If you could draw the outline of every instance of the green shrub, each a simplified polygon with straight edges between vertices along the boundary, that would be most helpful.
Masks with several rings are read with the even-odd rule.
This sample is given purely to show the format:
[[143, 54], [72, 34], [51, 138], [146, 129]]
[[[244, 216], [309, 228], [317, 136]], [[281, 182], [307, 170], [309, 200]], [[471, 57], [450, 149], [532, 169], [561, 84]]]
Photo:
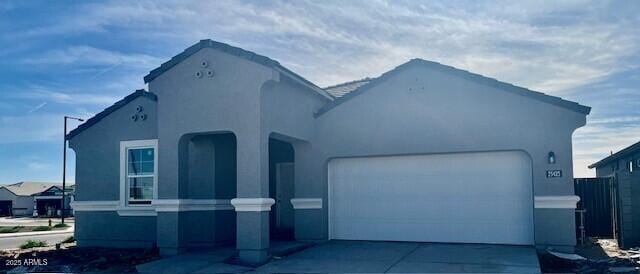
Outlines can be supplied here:
[[62, 241], [61, 243], [71, 243], [75, 242], [75, 240], [74, 236], [69, 236], [69, 237]]
[[41, 241], [29, 240], [20, 246], [21, 249], [27, 249], [37, 247], [43, 247], [47, 246], [47, 242], [45, 241]]
[[39, 226], [34, 228], [33, 227], [32, 231], [48, 231], [52, 230], [52, 227], [46, 226]]
[[59, 223], [53, 226], [55, 228], [64, 228], [69, 227], [69, 225], [65, 223]]
[[0, 233], [14, 233], [19, 232], [22, 227], [23, 226], [16, 226], [12, 227], [6, 227], [0, 228]]

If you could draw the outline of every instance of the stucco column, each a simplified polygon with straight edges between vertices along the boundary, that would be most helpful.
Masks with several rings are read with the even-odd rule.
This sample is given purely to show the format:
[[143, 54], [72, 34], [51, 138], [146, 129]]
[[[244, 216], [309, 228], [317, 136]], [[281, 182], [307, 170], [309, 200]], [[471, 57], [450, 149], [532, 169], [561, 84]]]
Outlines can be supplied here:
[[[294, 189], [295, 193], [295, 197], [291, 202], [294, 208], [295, 239], [302, 241], [320, 241], [326, 239], [327, 231], [327, 225], [326, 221], [327, 211], [326, 186], [320, 182], [326, 181], [326, 172], [324, 167], [326, 156], [313, 153], [310, 143], [304, 142], [299, 142], [294, 144], [295, 160], [295, 185]], [[295, 203], [301, 203], [308, 203], [301, 206]], [[313, 205], [309, 206], [310, 201]]]
[[269, 198], [268, 161], [268, 137], [257, 134], [237, 135], [237, 198], [231, 200], [237, 214], [237, 235], [236, 246], [239, 252], [239, 262], [251, 265], [259, 264], [269, 259], [268, 249], [269, 245], [269, 213], [275, 200]]
[[[185, 182], [184, 178], [180, 178], [180, 169], [179, 165], [185, 163], [183, 158], [181, 163], [180, 157], [186, 157], [184, 148], [185, 144], [181, 144], [179, 138], [174, 138], [166, 137], [158, 141], [158, 199], [163, 201], [170, 200], [174, 201], [184, 197]], [[185, 238], [183, 226], [185, 225], [184, 218], [184, 212], [173, 211], [157, 210], [156, 224], [157, 226], [156, 240], [161, 256], [168, 256], [175, 255], [185, 251]]]

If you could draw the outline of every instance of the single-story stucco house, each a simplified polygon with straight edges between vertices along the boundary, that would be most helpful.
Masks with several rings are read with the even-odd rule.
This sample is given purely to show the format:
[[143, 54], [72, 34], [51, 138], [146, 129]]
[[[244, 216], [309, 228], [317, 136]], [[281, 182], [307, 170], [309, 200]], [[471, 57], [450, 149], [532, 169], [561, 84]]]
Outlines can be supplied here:
[[[35, 205], [34, 206], [34, 217], [49, 217], [60, 216], [62, 213], [62, 205], [63, 193], [61, 185], [54, 185], [39, 193], [33, 195]], [[70, 186], [66, 186], [66, 190], [64, 194], [65, 204], [64, 211], [65, 209], [65, 216], [74, 215], [70, 205], [73, 200], [75, 185]]]
[[1, 186], [0, 187], [0, 216], [32, 216], [34, 212], [35, 202], [35, 196], [52, 187], [55, 186], [55, 183], [41, 182], [19, 182], [17, 183]]
[[613, 203], [615, 215], [617, 237], [619, 246], [623, 248], [640, 247], [640, 205], [640, 142], [637, 142], [589, 166], [596, 169], [596, 177], [601, 178], [610, 178], [614, 187], [614, 201]]
[[574, 196], [572, 166], [572, 132], [586, 123], [589, 107], [433, 62], [415, 58], [377, 77], [321, 88], [268, 57], [210, 40], [202, 40], [143, 77], [149, 89], [136, 91], [68, 133], [70, 145], [76, 154], [76, 238], [79, 246], [143, 247], [157, 245], [163, 254], [174, 254], [189, 248], [234, 243], [243, 262], [254, 263], [266, 260], [271, 239], [292, 239], [301, 241], [348, 240], [402, 241], [504, 244], [572, 250], [576, 244], [574, 211], [578, 196]]

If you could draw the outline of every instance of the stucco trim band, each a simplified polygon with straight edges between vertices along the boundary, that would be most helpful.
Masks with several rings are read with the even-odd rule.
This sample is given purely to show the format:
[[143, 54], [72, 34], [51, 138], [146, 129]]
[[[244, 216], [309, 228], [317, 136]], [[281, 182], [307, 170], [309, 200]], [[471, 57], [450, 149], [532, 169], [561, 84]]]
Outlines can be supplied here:
[[322, 199], [320, 198], [293, 198], [292, 200], [291, 198], [291, 203], [294, 209], [322, 209]]
[[568, 195], [566, 196], [535, 196], [535, 208], [554, 208], [571, 209], [575, 209], [577, 205], [577, 202], [581, 199], [577, 196], [573, 195]]
[[34, 196], [35, 201], [36, 200], [53, 199], [62, 199], [62, 196], [56, 196], [51, 195], [47, 196]]
[[156, 216], [158, 212], [173, 212], [198, 211], [234, 210], [229, 200], [219, 199], [162, 199], [158, 200], [153, 200], [151, 206], [121, 206], [119, 201], [75, 201], [70, 204], [74, 211], [117, 211], [118, 215], [123, 216]]
[[231, 205], [230, 200], [220, 199], [160, 199], [158, 200], [153, 200], [152, 204], [157, 212], [169, 212], [192, 211], [204, 211], [227, 210], [231, 210], [235, 209]]
[[254, 212], [269, 211], [271, 210], [271, 206], [275, 203], [274, 199], [270, 198], [236, 198], [231, 200], [231, 203], [234, 207], [236, 212]]
[[70, 205], [74, 211], [115, 211], [119, 204], [119, 201], [74, 201], [70, 203]]

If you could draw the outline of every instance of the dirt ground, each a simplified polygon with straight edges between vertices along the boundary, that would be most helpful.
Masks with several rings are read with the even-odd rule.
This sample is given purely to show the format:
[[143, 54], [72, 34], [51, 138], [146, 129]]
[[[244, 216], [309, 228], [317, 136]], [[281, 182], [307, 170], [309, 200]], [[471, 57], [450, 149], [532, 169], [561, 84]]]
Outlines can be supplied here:
[[539, 254], [540, 262], [543, 273], [640, 273], [640, 249], [634, 248], [626, 250], [622, 250], [618, 248], [617, 243], [614, 239], [591, 239], [585, 246], [577, 247], [576, 254], [583, 257], [583, 259], [570, 260], [559, 258], [549, 253], [543, 253]]
[[66, 273], [91, 272], [116, 273], [136, 273], [135, 265], [151, 261], [159, 258], [157, 250], [153, 249], [142, 250], [122, 249], [90, 248], [79, 248], [72, 244], [65, 244], [58, 251], [54, 247], [36, 248], [25, 250], [0, 251], [0, 273], [13, 272], [17, 273], [32, 272], [62, 272]]

